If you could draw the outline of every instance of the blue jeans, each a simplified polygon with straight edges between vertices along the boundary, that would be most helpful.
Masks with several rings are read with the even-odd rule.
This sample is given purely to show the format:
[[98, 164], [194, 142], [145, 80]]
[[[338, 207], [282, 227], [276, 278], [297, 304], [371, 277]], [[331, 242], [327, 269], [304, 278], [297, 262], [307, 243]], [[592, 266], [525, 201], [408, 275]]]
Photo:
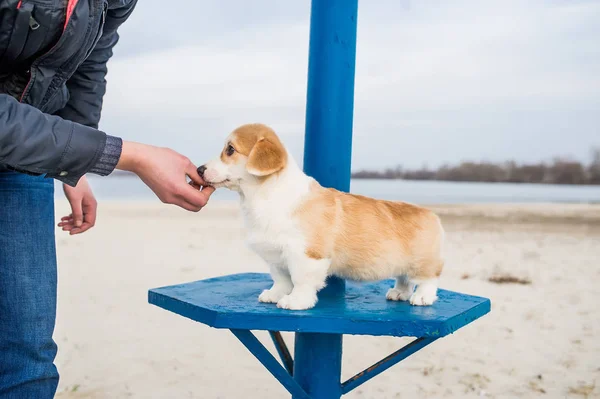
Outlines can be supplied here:
[[54, 217], [54, 180], [8, 172], [0, 172], [0, 399], [42, 399], [53, 398], [58, 384], [58, 373], [54, 363], [57, 347], [52, 337], [55, 323], [57, 276]]

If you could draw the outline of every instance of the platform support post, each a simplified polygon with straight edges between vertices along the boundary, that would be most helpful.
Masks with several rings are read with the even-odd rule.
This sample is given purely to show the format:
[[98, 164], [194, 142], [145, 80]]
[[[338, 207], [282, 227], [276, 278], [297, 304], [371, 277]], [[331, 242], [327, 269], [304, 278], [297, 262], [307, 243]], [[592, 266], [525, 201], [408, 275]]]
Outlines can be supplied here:
[[[305, 133], [304, 170], [308, 175], [314, 177], [321, 185], [347, 192], [350, 188], [354, 94], [357, 19], [358, 0], [312, 0], [311, 9], [308, 78]], [[342, 335], [336, 334], [308, 333], [297, 333], [295, 339], [294, 379], [313, 399], [339, 399], [342, 394], [341, 383]], [[345, 292], [345, 281], [337, 279], [330, 279], [326, 288], [320, 292], [319, 296], [343, 296]]]
[[338, 399], [342, 396], [341, 377], [342, 347], [342, 335], [338, 334], [308, 333], [297, 333], [295, 339], [294, 379], [312, 399]]

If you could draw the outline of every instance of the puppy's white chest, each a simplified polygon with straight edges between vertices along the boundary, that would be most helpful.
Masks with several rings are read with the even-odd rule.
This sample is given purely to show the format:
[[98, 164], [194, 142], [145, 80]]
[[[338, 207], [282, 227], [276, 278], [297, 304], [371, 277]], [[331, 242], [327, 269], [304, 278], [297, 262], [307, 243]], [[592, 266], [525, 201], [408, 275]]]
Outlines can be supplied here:
[[251, 248], [273, 266], [285, 266], [287, 258], [291, 252], [303, 252], [303, 235], [298, 226], [294, 213], [302, 199], [308, 191], [311, 180], [294, 167], [283, 172], [277, 179], [272, 181], [268, 186], [262, 187], [260, 193], [242, 198], [241, 205], [248, 234], [248, 242]]
[[248, 243], [251, 248], [265, 260], [273, 265], [285, 263], [285, 253], [291, 243], [297, 240], [298, 231], [292, 221], [290, 215], [283, 212], [273, 211], [269, 212], [266, 210], [262, 212], [245, 211], [246, 226], [248, 233]]

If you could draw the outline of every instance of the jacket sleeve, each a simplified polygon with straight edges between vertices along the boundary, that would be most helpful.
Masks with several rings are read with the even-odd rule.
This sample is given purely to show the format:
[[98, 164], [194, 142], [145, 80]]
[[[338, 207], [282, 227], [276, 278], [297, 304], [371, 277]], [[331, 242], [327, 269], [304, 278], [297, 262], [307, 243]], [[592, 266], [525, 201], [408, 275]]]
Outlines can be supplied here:
[[74, 122], [65, 120], [57, 116], [48, 115], [29, 105], [21, 103], [8, 94], [0, 94], [0, 163], [19, 172], [37, 175], [45, 174], [49, 177], [54, 177], [70, 185], [75, 185], [81, 176], [92, 169], [102, 158], [107, 148], [107, 144], [119, 139], [113, 138], [94, 128], [85, 126]]

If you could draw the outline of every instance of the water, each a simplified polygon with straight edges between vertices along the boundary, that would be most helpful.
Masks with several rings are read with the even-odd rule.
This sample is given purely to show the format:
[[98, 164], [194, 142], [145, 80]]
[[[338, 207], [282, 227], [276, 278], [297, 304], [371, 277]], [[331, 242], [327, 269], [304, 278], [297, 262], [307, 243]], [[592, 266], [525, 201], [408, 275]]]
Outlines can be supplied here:
[[[351, 192], [381, 199], [405, 201], [420, 204], [456, 204], [479, 203], [522, 203], [543, 202], [566, 203], [600, 203], [600, 186], [583, 186], [524, 184], [446, 182], [428, 181], [376, 180], [353, 180], [351, 184]], [[134, 177], [120, 176], [102, 177], [90, 176], [89, 180], [96, 196], [100, 200], [110, 200], [137, 201], [141, 200], [158, 201], [150, 190], [138, 179]], [[213, 195], [212, 200], [237, 200], [237, 194], [225, 189], [220, 189]], [[61, 190], [57, 188], [57, 198], [65, 198]]]

